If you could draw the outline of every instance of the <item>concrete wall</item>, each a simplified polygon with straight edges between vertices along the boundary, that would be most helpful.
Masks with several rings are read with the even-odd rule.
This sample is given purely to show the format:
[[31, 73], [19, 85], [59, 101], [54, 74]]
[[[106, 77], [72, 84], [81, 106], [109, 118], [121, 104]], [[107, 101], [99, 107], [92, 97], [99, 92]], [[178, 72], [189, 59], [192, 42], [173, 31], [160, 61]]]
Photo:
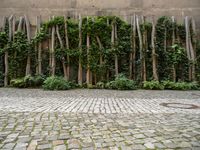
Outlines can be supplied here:
[[27, 14], [30, 19], [32, 24], [35, 24], [35, 18], [37, 15], [41, 15], [43, 20], [47, 20], [49, 16], [54, 15], [62, 15], [66, 14], [73, 17], [77, 17], [79, 13], [83, 15], [119, 15], [128, 20], [133, 13], [149, 16], [155, 15], [156, 16], [168, 15], [171, 16], [173, 15], [180, 20], [186, 15], [193, 16], [199, 25], [200, 23], [200, 0], [0, 0], [0, 19], [2, 20], [3, 16], [8, 16], [12, 14], [19, 16], [25, 14]]

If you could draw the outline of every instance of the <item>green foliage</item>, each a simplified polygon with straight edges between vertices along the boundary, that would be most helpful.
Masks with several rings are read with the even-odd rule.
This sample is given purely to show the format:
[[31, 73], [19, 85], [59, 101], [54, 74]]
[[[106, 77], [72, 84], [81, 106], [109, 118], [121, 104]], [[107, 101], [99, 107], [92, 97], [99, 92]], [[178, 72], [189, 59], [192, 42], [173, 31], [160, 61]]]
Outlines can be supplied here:
[[174, 45], [172, 45], [171, 49], [172, 47], [172, 49], [169, 55], [171, 62], [171, 63], [176, 64], [181, 63], [181, 62], [185, 57], [185, 49], [181, 47], [179, 46], [181, 45], [176, 44]]
[[197, 65], [196, 63], [197, 68], [196, 66], [197, 71], [196, 76], [197, 74], [197, 80], [200, 84], [200, 39], [198, 39], [196, 43], [196, 52], [197, 60], [196, 58]]
[[0, 69], [0, 86], [1, 88], [4, 84], [4, 79], [3, 81], [4, 76], [2, 71]]
[[159, 76], [163, 81], [165, 78], [169, 78], [169, 76], [168, 72], [169, 72], [171, 68], [169, 61], [170, 61], [168, 48], [170, 47], [165, 47], [165, 39], [167, 42], [170, 38], [171, 39], [172, 26], [172, 22], [170, 17], [163, 16], [158, 19], [156, 26], [156, 52], [158, 56], [158, 72]]
[[114, 81], [111, 81], [106, 84], [106, 88], [110, 89], [125, 90], [132, 90], [136, 89], [136, 85], [134, 81], [132, 80], [130, 80], [123, 75], [124, 74], [120, 74], [117, 76], [116, 77]]
[[162, 81], [162, 83], [165, 88], [165, 89], [174, 90], [195, 90], [199, 89], [199, 86], [197, 82], [193, 82], [189, 83], [185, 82], [178, 82], [166, 81]]
[[0, 87], [3, 86], [4, 80], [3, 82], [4, 76], [3, 72], [4, 70], [4, 65], [3, 67], [4, 61], [4, 53], [6, 49], [6, 46], [8, 42], [8, 38], [6, 32], [0, 32]]
[[164, 88], [164, 86], [158, 81], [153, 80], [151, 81], [146, 81], [143, 83], [143, 87], [144, 89], [157, 90], [163, 90]]
[[45, 81], [45, 77], [41, 75], [38, 75], [34, 77], [34, 84], [32, 84], [36, 87], [41, 87], [42, 86], [44, 81]]
[[200, 73], [197, 73], [197, 82], [200, 83]]
[[100, 81], [101, 82], [97, 82], [96, 87], [98, 89], [104, 89], [105, 87], [105, 83]]
[[26, 88], [24, 80], [24, 78], [19, 78], [21, 79], [12, 79], [10, 82], [10, 86], [13, 87], [22, 88]]
[[[185, 29], [184, 25], [175, 23], [173, 23], [171, 18], [169, 17], [163, 16], [158, 19], [156, 26], [156, 50], [158, 62], [158, 72], [160, 79], [161, 80], [172, 79], [172, 74], [169, 74], [169, 72], [172, 72], [172, 66], [174, 66], [176, 70], [177, 76], [177, 80], [188, 80], [187, 73], [188, 75], [188, 64], [190, 63], [187, 58], [185, 49], [182, 47], [185, 47]], [[173, 30], [174, 32], [175, 43], [174, 45], [170, 45], [172, 42]]]
[[78, 88], [79, 88], [79, 85], [74, 82], [76, 81], [68, 81], [68, 83], [71, 89]]
[[96, 87], [91, 84], [88, 84], [87, 87], [88, 89], [92, 89]]
[[35, 77], [31, 76], [25, 76], [24, 78], [12, 79], [10, 83], [11, 88], [12, 87], [23, 88], [34, 87], [38, 87], [42, 86], [43, 83], [45, 79], [43, 78], [45, 77], [39, 76], [33, 76]]
[[[55, 35], [55, 46], [56, 68], [56, 74], [59, 76], [63, 76], [62, 62], [63, 62], [73, 68], [73, 79], [77, 79], [78, 62], [80, 58], [83, 70], [87, 69], [88, 64], [93, 75], [95, 75], [97, 80], [96, 88], [105, 88], [106, 84], [98, 81], [109, 81], [114, 79], [115, 71], [115, 54], [118, 58], [118, 68], [119, 72], [129, 76], [130, 62], [130, 55], [133, 51], [132, 46], [132, 26], [118, 17], [112, 16], [84, 17], [82, 23], [82, 39], [81, 52], [79, 45], [79, 23], [77, 20], [68, 18], [65, 23], [64, 17], [53, 17], [51, 20], [42, 24], [39, 32], [31, 39], [31, 43], [28, 42], [26, 32], [16, 32], [11, 42], [8, 42], [8, 21], [7, 23], [5, 32], [0, 32], [0, 86], [3, 85], [4, 71], [4, 52], [9, 51], [9, 79], [24, 79], [25, 71], [27, 60], [27, 56], [31, 56], [31, 70], [32, 74], [36, 74], [36, 66], [38, 66], [38, 60], [37, 47], [40, 42], [42, 45], [42, 72], [48, 77], [50, 73], [49, 60], [50, 51], [47, 47], [48, 40], [51, 39], [52, 27], [58, 26], [61, 39], [65, 48], [61, 48], [56, 32]], [[188, 61], [184, 47], [185, 47], [185, 29], [184, 25], [175, 23], [174, 25], [170, 17], [163, 16], [158, 19], [156, 26], [156, 51], [158, 72], [159, 80], [172, 80], [172, 65], [176, 70], [176, 81], [188, 81], [188, 67], [191, 62]], [[140, 24], [143, 42], [146, 39], [147, 45], [143, 44], [143, 50], [144, 58], [141, 58], [139, 48], [139, 44], [138, 31], [135, 36], [136, 43], [135, 68], [134, 76], [136, 81], [142, 81], [141, 71], [142, 67], [142, 60], [146, 59], [146, 66], [147, 80], [152, 80], [152, 55], [151, 38], [152, 24], [146, 21]], [[113, 81], [107, 83], [107, 88], [120, 89], [129, 89], [126, 85], [131, 87], [129, 83], [133, 84], [124, 78], [117, 78]], [[199, 69], [200, 42], [196, 42], [196, 54], [197, 58], [196, 62], [196, 75], [198, 80], [200, 80]], [[117, 35], [114, 45], [111, 44], [111, 38], [112, 24], [116, 25]], [[157, 82], [150, 81], [149, 89], [153, 89], [157, 87], [162, 89]], [[69, 41], [69, 48], [66, 47], [65, 30], [65, 24], [66, 22]], [[87, 44], [86, 39], [88, 33], [90, 37], [90, 45], [89, 54], [87, 54]], [[175, 44], [171, 46], [172, 40], [172, 31], [175, 30]], [[102, 45], [101, 49], [96, 37], [98, 37]], [[26, 79], [31, 85], [32, 79], [30, 78]], [[100, 65], [100, 56], [102, 56], [103, 63]], [[71, 87], [77, 87], [77, 85], [73, 85], [69, 83]], [[192, 42], [194, 45], [194, 40], [192, 36]], [[69, 56], [70, 61], [66, 61]], [[147, 35], [147, 39], [143, 38]], [[76, 77], [74, 75], [76, 71]]]
[[173, 89], [173, 88], [176, 83], [168, 80], [164, 81], [161, 82], [165, 89]]
[[16, 78], [20, 78], [24, 76], [25, 72], [25, 69], [23, 68], [26, 68], [27, 56], [31, 56], [33, 59], [35, 52], [34, 54], [34, 49], [32, 47], [31, 43], [29, 43], [24, 32], [15, 32], [14, 41], [10, 42], [7, 44], [6, 49], [8, 51], [9, 55], [9, 75], [10, 79]]
[[60, 77], [49, 77], [44, 81], [43, 88], [46, 90], [67, 90], [71, 88], [70, 84], [72, 83], [67, 82], [64, 78]]
[[177, 84], [176, 82], [172, 88], [174, 90], [191, 90], [191, 89], [193, 85], [191, 83], [181, 82], [177, 82]]
[[34, 85], [34, 77], [33, 77], [29, 75], [30, 76], [25, 76], [24, 79], [25, 87], [33, 87]]
[[0, 54], [3, 53], [5, 49], [4, 49], [6, 45], [8, 42], [8, 38], [6, 32], [0, 32]]

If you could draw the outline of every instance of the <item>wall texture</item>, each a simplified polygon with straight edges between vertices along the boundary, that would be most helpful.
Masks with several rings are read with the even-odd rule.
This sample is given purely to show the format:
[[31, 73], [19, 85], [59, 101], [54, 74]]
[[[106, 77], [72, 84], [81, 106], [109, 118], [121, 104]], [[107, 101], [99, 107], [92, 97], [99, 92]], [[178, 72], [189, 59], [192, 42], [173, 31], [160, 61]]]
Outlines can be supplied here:
[[41, 15], [43, 20], [47, 20], [51, 15], [62, 15], [66, 14], [72, 17], [77, 18], [78, 14], [87, 15], [121, 15], [124, 19], [129, 20], [130, 16], [135, 13], [140, 14], [147, 16], [151, 16], [153, 15], [158, 16], [167, 15], [171, 16], [175, 16], [179, 21], [182, 20], [185, 15], [193, 16], [197, 22], [198, 26], [200, 26], [200, 0], [0, 0], [0, 23], [4, 15], [7, 16], [14, 14], [18, 16], [26, 14], [30, 19], [32, 24], [35, 24], [35, 18], [37, 15]]

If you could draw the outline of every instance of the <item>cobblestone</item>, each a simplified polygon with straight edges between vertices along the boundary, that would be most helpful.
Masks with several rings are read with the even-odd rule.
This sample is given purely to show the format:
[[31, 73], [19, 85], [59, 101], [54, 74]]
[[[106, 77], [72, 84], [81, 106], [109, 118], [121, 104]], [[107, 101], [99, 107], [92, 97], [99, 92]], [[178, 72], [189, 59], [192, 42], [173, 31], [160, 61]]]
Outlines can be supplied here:
[[[1, 89], [0, 92], [1, 99], [0, 104], [0, 111], [31, 112], [56, 112], [79, 113], [194, 113], [200, 114], [200, 109], [185, 109], [169, 108], [159, 105], [162, 103], [177, 103], [192, 104], [199, 105], [200, 101], [200, 91], [194, 91], [190, 92], [186, 91], [182, 92], [182, 91], [150, 91], [123, 91], [123, 92], [104, 90], [94, 90], [90, 91], [86, 90], [78, 90], [63, 92], [53, 92], [45, 91], [34, 89], [30, 90], [8, 89]], [[13, 123], [11, 126], [7, 126], [7, 128], [14, 128]], [[95, 123], [95, 119], [90, 122]]]
[[[169, 108], [159, 105], [161, 102], [180, 102], [182, 103], [200, 105], [200, 91], [183, 92], [155, 91], [148, 97], [149, 91], [127, 91], [123, 92], [115, 91], [94, 90], [93, 94], [88, 90], [81, 90], [75, 97], [74, 91], [60, 92], [50, 92], [39, 90], [0, 89], [0, 149], [28, 150], [47, 149], [59, 150], [70, 149], [119, 149], [181, 149], [200, 149], [200, 109], [193, 110]], [[39, 95], [33, 95], [34, 92]], [[74, 90], [77, 92], [80, 90]]]
[[59, 146], [55, 146], [54, 149], [55, 150], [66, 150], [66, 146], [64, 145], [57, 145]]

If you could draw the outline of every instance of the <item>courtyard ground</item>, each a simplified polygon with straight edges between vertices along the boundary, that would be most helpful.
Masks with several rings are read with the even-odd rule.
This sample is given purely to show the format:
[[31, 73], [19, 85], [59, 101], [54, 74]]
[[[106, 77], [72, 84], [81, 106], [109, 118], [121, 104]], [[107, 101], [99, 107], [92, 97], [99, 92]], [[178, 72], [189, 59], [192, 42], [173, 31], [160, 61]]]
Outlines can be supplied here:
[[128, 91], [98, 90], [91, 90], [83, 89], [64, 91], [45, 91], [38, 89], [23, 89], [1, 88], [0, 91], [0, 149], [5, 150], [9, 150], [13, 149], [18, 150], [29, 149], [27, 150], [44, 149], [62, 150], [69, 149], [81, 149], [85, 150], [102, 149], [120, 150], [155, 149], [200, 149], [200, 91], [148, 91], [144, 90]]

